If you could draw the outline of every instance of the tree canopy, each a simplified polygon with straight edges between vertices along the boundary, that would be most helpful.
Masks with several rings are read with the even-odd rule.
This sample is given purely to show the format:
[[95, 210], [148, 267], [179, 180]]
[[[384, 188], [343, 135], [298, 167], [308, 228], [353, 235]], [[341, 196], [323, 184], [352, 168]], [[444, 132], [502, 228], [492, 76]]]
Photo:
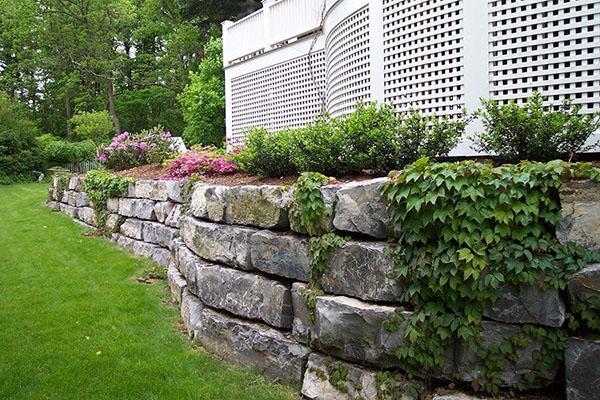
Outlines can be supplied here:
[[[76, 139], [72, 123], [74, 115], [95, 111], [107, 111], [115, 131], [137, 131], [161, 124], [176, 134], [182, 134], [190, 118], [185, 116], [192, 105], [182, 112], [178, 99], [188, 85], [197, 86], [198, 79], [220, 90], [219, 82], [203, 77], [209, 67], [198, 69], [204, 56], [204, 48], [210, 38], [220, 36], [220, 22], [226, 19], [235, 19], [260, 7], [260, 1], [251, 0], [1, 0], [0, 5], [0, 89], [11, 100], [22, 104], [41, 132], [69, 139]], [[218, 73], [217, 79], [222, 79], [221, 61], [212, 57], [210, 73]], [[201, 93], [211, 93], [210, 89]]]

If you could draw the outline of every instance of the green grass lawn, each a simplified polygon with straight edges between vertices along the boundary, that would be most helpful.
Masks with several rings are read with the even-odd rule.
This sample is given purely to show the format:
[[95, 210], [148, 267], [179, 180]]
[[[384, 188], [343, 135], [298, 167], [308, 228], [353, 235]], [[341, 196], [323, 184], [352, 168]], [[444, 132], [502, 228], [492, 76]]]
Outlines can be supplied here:
[[271, 383], [251, 371], [228, 366], [190, 343], [181, 333], [178, 311], [171, 302], [164, 282], [144, 286], [136, 282], [135, 277], [142, 275], [144, 262], [131, 256], [107, 240], [83, 235], [86, 230], [64, 215], [51, 212], [44, 207], [47, 190], [44, 184], [0, 186], [0, 399], [296, 399], [294, 388]]

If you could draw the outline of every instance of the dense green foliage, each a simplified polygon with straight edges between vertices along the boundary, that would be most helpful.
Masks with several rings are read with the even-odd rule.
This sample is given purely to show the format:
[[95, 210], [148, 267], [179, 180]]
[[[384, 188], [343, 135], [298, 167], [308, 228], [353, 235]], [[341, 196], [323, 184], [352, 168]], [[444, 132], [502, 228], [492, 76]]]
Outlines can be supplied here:
[[444, 118], [438, 119], [424, 116], [415, 111], [405, 114], [397, 114], [390, 105], [359, 104], [354, 112], [345, 118], [335, 119], [323, 117], [304, 128], [282, 131], [274, 133], [261, 129], [250, 130], [245, 141], [245, 147], [236, 158], [242, 169], [265, 176], [280, 176], [309, 171], [321, 173], [332, 176], [340, 176], [363, 173], [365, 171], [381, 174], [397, 169], [423, 156], [434, 157], [444, 157], [455, 147], [464, 131], [467, 120], [463, 118], [452, 120]]
[[32, 176], [32, 171], [41, 171], [44, 167], [45, 162], [42, 152], [35, 139], [38, 132], [36, 127], [25, 108], [15, 101], [10, 99], [7, 95], [0, 91], [0, 184], [6, 184], [16, 181], [24, 181], [31, 180]]
[[197, 73], [190, 72], [190, 83], [179, 97], [184, 119], [186, 125], [182, 135], [189, 146], [199, 144], [221, 146], [225, 140], [225, 94], [224, 73], [222, 57], [222, 40], [212, 38], [204, 47], [205, 56], [201, 62]]
[[[595, 259], [600, 259], [600, 255], [571, 244], [561, 245], [555, 239], [555, 226], [559, 218], [560, 206], [555, 192], [564, 179], [590, 178], [600, 182], [600, 171], [588, 164], [570, 164], [555, 160], [546, 164], [528, 162], [494, 168], [491, 164], [471, 162], [430, 164], [427, 159], [420, 159], [402, 171], [390, 173], [390, 181], [384, 190], [398, 236], [398, 246], [394, 252], [398, 276], [407, 285], [402, 300], [415, 306], [415, 311], [408, 318], [406, 332], [408, 345], [397, 349], [397, 354], [409, 370], [434, 370], [443, 367], [446, 349], [458, 343], [473, 347], [478, 345], [484, 303], [496, 301], [503, 285], [534, 285], [564, 289], [570, 276]], [[478, 354], [485, 362], [481, 378], [473, 382], [474, 389], [496, 392], [500, 381], [500, 372], [525, 343], [518, 337], [491, 348], [477, 350]], [[542, 369], [562, 357], [565, 334], [552, 329], [528, 327], [524, 330], [545, 341], [536, 358]], [[399, 312], [387, 326], [393, 330], [404, 318]], [[528, 375], [523, 387], [537, 379], [533, 373]]]
[[29, 107], [42, 132], [72, 139], [74, 134], [69, 120], [78, 112], [107, 111], [117, 131], [137, 131], [161, 124], [175, 134], [180, 135], [184, 127], [183, 117], [176, 98], [190, 82], [190, 71], [196, 71], [204, 56], [203, 47], [211, 36], [220, 37], [220, 24], [223, 20], [241, 17], [260, 6], [260, 2], [253, 0], [108, 0], [104, 1], [90, 0], [71, 1], [57, 0], [2, 0], [0, 4], [0, 90]]
[[152, 272], [153, 262], [134, 257], [107, 240], [85, 234], [88, 230], [75, 223], [68, 216], [51, 212], [42, 206], [48, 185], [30, 184], [0, 187], [0, 292], [2, 296], [0, 322], [0, 398], [6, 400], [60, 399], [65, 400], [137, 400], [142, 399], [181, 400], [269, 400], [298, 399], [297, 388], [275, 384], [248, 369], [231, 366], [210, 355], [200, 347], [190, 342], [182, 332], [179, 311], [172, 301], [163, 280], [150, 285], [137, 283], [136, 278]]
[[591, 135], [600, 129], [600, 113], [581, 115], [581, 106], [573, 106], [568, 100], [557, 110], [552, 110], [544, 107], [544, 98], [537, 92], [534, 96], [530, 97], [525, 105], [521, 106], [512, 101], [503, 105], [491, 100], [484, 100], [482, 109], [475, 114], [483, 120], [485, 131], [475, 136], [475, 149], [484, 152], [498, 155], [503, 162], [518, 162], [523, 160], [536, 161], [548, 161], [556, 159], [571, 159], [577, 153], [597, 148], [598, 142], [585, 146]]
[[73, 124], [75, 136], [79, 139], [84, 140], [90, 140], [98, 146], [109, 139], [114, 129], [112, 120], [109, 113], [105, 111], [94, 111], [90, 112], [79, 112], [69, 121]]
[[102, 231], [106, 222], [107, 212], [107, 201], [111, 198], [117, 198], [126, 195], [128, 190], [129, 184], [133, 182], [133, 179], [115, 175], [103, 170], [91, 170], [86, 174], [84, 182], [84, 189], [88, 196], [92, 206], [97, 213], [98, 223], [98, 229]]
[[324, 228], [323, 226], [324, 220], [331, 216], [332, 210], [326, 207], [322, 198], [320, 188], [329, 182], [329, 178], [321, 174], [317, 173], [306, 172], [301, 174], [296, 183], [294, 189], [294, 201], [290, 209], [289, 216], [293, 226], [300, 228], [310, 235], [313, 236], [324, 233]]
[[43, 155], [47, 165], [51, 167], [58, 166], [62, 166], [68, 163], [77, 163], [85, 161], [90, 161], [96, 159], [96, 145], [90, 140], [86, 140], [79, 142], [69, 142], [54, 136], [47, 134], [38, 137], [37, 141], [42, 150]]

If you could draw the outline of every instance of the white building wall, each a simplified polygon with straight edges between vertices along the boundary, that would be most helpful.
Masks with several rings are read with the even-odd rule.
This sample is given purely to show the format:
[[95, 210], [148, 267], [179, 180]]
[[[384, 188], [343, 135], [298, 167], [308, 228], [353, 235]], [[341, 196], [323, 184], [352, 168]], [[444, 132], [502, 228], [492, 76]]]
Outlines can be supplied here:
[[[357, 101], [377, 100], [393, 104], [400, 113], [415, 107], [426, 114], [452, 117], [478, 108], [482, 97], [505, 102], [513, 99], [520, 102], [539, 89], [555, 104], [569, 97], [586, 112], [600, 111], [600, 1], [596, 0], [295, 0], [265, 0], [263, 9], [235, 23], [223, 23], [224, 63], [226, 72], [227, 136], [230, 143], [240, 142], [248, 128], [260, 126], [273, 130], [303, 126], [324, 111], [336, 117], [352, 112]], [[473, 155], [466, 139], [452, 155]], [[468, 127], [467, 136], [482, 127], [477, 120]]]

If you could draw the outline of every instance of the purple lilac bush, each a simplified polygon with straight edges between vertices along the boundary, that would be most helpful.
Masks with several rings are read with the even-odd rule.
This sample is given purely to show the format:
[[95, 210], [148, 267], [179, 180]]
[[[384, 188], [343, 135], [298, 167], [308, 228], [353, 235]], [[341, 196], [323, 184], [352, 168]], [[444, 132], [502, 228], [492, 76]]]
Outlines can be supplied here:
[[167, 173], [165, 176], [166, 179], [189, 179], [192, 175], [199, 174], [207, 176], [226, 175], [236, 173], [238, 170], [236, 164], [226, 160], [223, 155], [220, 155], [216, 149], [211, 147], [195, 147], [170, 163]]
[[174, 153], [171, 147], [171, 133], [164, 131], [161, 126], [135, 134], [124, 132], [114, 136], [109, 146], [103, 149], [97, 159], [109, 169], [120, 170], [155, 163], [161, 163], [172, 157]]

